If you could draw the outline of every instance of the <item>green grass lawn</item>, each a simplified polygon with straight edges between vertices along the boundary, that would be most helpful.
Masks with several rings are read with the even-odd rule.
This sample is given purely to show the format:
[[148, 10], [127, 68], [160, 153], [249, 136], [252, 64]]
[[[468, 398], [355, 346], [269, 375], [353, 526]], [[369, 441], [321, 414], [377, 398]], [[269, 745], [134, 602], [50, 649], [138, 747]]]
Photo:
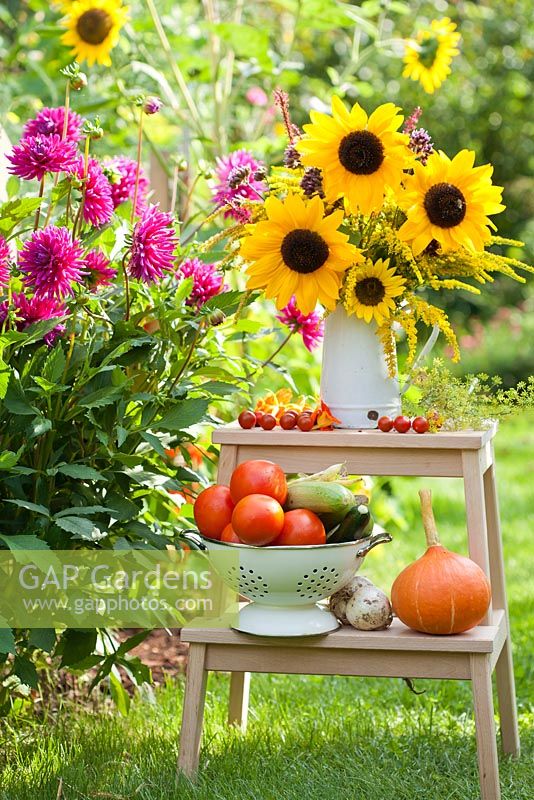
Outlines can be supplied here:
[[[228, 675], [210, 675], [200, 777], [196, 788], [182, 778], [176, 786], [174, 773], [180, 722], [183, 681], [158, 689], [155, 698], [137, 698], [127, 719], [103, 710], [93, 713], [66, 706], [48, 722], [13, 719], [1, 723], [0, 800], [57, 800], [59, 777], [63, 778], [63, 799], [80, 800], [91, 798], [154, 800], [234, 800], [443, 800], [468, 800], [479, 797], [470, 687], [466, 682], [416, 681], [425, 694], [414, 696], [401, 680], [267, 675], [253, 676], [249, 730], [245, 736], [225, 727]], [[519, 761], [501, 758], [501, 782], [504, 800], [528, 800], [534, 793], [534, 735], [532, 650], [529, 644], [534, 618], [534, 596], [531, 573], [534, 548], [534, 491], [532, 487], [534, 436], [532, 417], [503, 424], [497, 440], [498, 473], [523, 753]], [[394, 479], [408, 526], [391, 544], [371, 552], [363, 572], [386, 590], [400, 569], [423, 550], [423, 538], [417, 510], [420, 480]], [[444, 545], [465, 552], [465, 522], [461, 481], [431, 481], [423, 482], [435, 488], [435, 512]]]

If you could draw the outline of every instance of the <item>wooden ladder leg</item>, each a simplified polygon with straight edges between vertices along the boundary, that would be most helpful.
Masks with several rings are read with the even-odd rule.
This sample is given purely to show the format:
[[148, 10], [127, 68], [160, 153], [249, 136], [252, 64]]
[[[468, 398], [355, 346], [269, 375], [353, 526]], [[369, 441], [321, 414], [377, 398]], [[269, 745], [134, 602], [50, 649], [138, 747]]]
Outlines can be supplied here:
[[178, 773], [183, 772], [189, 779], [194, 780], [198, 768], [204, 709], [207, 674], [205, 669], [206, 645], [202, 643], [190, 643], [189, 651], [183, 707], [182, 721], [178, 762]]
[[493, 462], [484, 475], [485, 502], [488, 530], [490, 569], [494, 606], [505, 610], [507, 629], [507, 637], [495, 668], [499, 706], [501, 737], [503, 752], [515, 757], [519, 755], [520, 749], [514, 676], [506, 592], [503, 553], [494, 465]]
[[240, 728], [242, 732], [246, 731], [248, 715], [250, 684], [250, 672], [232, 672], [230, 679], [230, 687], [228, 717], [228, 724], [233, 725]]
[[470, 659], [470, 666], [473, 696], [476, 731], [477, 751], [481, 796], [482, 800], [500, 800], [501, 796], [499, 780], [499, 773], [491, 678], [491, 668], [489, 656], [482, 654], [471, 654]]
[[[485, 504], [484, 482], [480, 451], [462, 451], [462, 469], [463, 473], [469, 553], [471, 559], [480, 566], [491, 582], [488, 541], [488, 535]], [[492, 604], [481, 624], [486, 625], [492, 625]]]

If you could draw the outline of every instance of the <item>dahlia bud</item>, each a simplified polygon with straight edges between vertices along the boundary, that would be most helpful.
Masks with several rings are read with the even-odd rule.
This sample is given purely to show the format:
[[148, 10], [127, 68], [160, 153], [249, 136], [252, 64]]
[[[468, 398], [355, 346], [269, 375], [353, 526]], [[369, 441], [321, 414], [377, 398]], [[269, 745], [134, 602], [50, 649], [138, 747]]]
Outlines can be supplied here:
[[300, 185], [307, 197], [311, 197], [317, 194], [319, 197], [324, 198], [324, 194], [322, 180], [322, 174], [321, 170], [315, 167], [307, 169], [300, 183]]
[[227, 179], [227, 183], [229, 187], [233, 189], [237, 189], [241, 185], [246, 182], [247, 182], [250, 176], [251, 172], [250, 166], [246, 165], [240, 165], [233, 168], [230, 172]]
[[218, 309], [211, 314], [208, 319], [209, 323], [214, 327], [220, 325], [225, 321], [226, 317], [225, 313], [222, 310]]
[[77, 91], [79, 91], [88, 85], [88, 79], [86, 74], [80, 70], [80, 65], [76, 62], [75, 62], [60, 70], [61, 74], [65, 76], [68, 80], [71, 88]]
[[144, 100], [143, 111], [148, 115], [152, 115], [157, 113], [161, 110], [163, 103], [158, 97], [154, 96], [149, 96]]
[[82, 128], [82, 132], [85, 136], [95, 140], [103, 138], [104, 134], [104, 130], [100, 125], [100, 118], [96, 116], [94, 122], [86, 119]]

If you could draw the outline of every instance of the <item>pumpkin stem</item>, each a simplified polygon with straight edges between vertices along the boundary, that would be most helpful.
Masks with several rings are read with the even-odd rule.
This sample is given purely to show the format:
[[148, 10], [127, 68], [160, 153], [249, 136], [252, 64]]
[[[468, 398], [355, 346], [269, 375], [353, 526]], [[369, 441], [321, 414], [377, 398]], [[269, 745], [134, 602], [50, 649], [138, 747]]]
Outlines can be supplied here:
[[431, 490], [427, 489], [423, 489], [419, 491], [422, 519], [427, 543], [427, 547], [431, 547], [440, 544], [432, 507], [431, 494]]

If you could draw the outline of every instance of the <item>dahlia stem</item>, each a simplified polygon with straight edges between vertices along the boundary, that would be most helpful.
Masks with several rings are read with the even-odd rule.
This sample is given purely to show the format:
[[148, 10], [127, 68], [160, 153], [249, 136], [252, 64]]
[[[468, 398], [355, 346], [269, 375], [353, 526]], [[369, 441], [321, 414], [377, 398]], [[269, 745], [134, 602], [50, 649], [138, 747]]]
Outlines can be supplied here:
[[174, 77], [188, 107], [192, 119], [196, 126], [199, 133], [203, 136], [203, 128], [201, 119], [192, 96], [188, 88], [187, 83], [177, 63], [171, 46], [164, 29], [155, 4], [153, 0], [146, 0], [146, 3], [164, 52], [169, 64]]
[[[34, 226], [33, 230], [35, 231], [39, 228], [40, 217], [41, 205], [40, 203], [36, 210]], [[45, 176], [44, 174], [40, 182], [39, 194], [38, 195], [39, 199], [42, 199], [44, 194], [45, 180]]]
[[70, 109], [70, 80], [67, 80], [66, 86], [65, 99], [65, 111], [62, 135], [61, 137], [63, 141], [66, 140], [68, 128], [68, 120]]
[[136, 174], [134, 191], [131, 214], [131, 224], [133, 225], [135, 217], [139, 191], [140, 172], [141, 168], [142, 150], [143, 131], [144, 113], [143, 109], [141, 109], [138, 132], [137, 155]]
[[266, 359], [260, 366], [258, 369], [262, 369], [269, 365], [278, 354], [288, 342], [295, 332], [294, 330], [290, 330], [289, 334], [285, 337], [280, 345], [276, 349], [271, 356]]
[[77, 215], [74, 223], [72, 235], [74, 239], [78, 229], [78, 226], [82, 224], [83, 213], [85, 205], [86, 192], [87, 188], [87, 180], [89, 165], [90, 136], [86, 137], [84, 152], [84, 166], [83, 183], [81, 200]]
[[129, 321], [130, 315], [130, 305], [129, 282], [127, 272], [127, 267], [126, 262], [128, 253], [127, 255], [126, 253], [122, 261], [123, 276], [125, 295], [126, 308], [125, 313], [125, 321]]
[[184, 373], [191, 360], [203, 327], [203, 321], [201, 321], [194, 336], [191, 344], [187, 354], [181, 367], [178, 373], [172, 382], [169, 388], [169, 393], [173, 390], [177, 383]]

